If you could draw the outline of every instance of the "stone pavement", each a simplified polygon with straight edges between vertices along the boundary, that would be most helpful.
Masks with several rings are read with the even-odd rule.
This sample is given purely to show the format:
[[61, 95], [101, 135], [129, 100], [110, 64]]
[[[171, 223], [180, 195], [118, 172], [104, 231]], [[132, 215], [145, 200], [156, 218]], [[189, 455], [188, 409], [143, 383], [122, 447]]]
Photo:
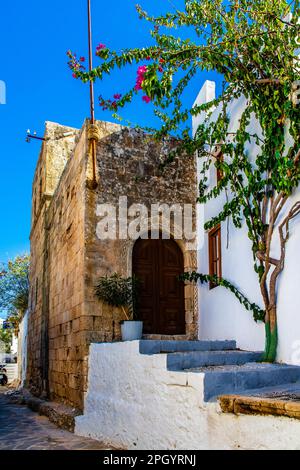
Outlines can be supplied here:
[[12, 404], [4, 393], [5, 390], [1, 386], [0, 391], [0, 450], [105, 450], [110, 450], [108, 447], [97, 441], [82, 437], [77, 436], [67, 431], [58, 428], [45, 417], [41, 416], [22, 405]]

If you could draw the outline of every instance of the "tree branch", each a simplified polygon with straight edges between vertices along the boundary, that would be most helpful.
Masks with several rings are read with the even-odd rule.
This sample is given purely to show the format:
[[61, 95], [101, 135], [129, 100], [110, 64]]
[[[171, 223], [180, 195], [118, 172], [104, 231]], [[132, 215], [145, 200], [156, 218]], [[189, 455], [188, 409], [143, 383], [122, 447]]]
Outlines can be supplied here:
[[268, 261], [270, 263], [276, 266], [279, 264], [279, 260], [277, 260], [273, 258], [269, 257], [267, 258], [265, 253], [261, 251], [259, 251], [256, 253], [256, 257], [260, 260], [264, 262]]

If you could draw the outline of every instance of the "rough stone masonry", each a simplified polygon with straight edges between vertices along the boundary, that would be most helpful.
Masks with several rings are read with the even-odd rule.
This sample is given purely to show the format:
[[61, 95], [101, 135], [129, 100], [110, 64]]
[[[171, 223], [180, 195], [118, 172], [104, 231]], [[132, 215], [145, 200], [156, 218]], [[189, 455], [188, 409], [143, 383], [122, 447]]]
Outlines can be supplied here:
[[[141, 131], [105, 122], [98, 121], [97, 170], [99, 183], [96, 190], [90, 189], [91, 171], [88, 134], [89, 121], [79, 130], [47, 121], [45, 136], [34, 176], [32, 198], [31, 258], [29, 314], [27, 384], [32, 393], [60, 401], [81, 409], [87, 385], [88, 356], [90, 342], [120, 341], [120, 322], [123, 318], [121, 310], [100, 303], [95, 296], [94, 287], [99, 276], [116, 272], [126, 276], [132, 273], [131, 257], [134, 239], [99, 240], [96, 235], [97, 217], [97, 205], [103, 203], [117, 204], [120, 196], [127, 196], [129, 204], [140, 203], [150, 207], [151, 203], [193, 204], [193, 226], [196, 226], [195, 202], [196, 198], [196, 171], [195, 158], [191, 156], [177, 157], [162, 170], [159, 165], [177, 143], [171, 139], [158, 143]], [[185, 339], [197, 338], [197, 298], [195, 286], [185, 285], [185, 316], [186, 330]], [[178, 243], [183, 253], [184, 270], [197, 269], [196, 251], [190, 249], [190, 243], [183, 238]], [[175, 230], [171, 224], [170, 235]]]

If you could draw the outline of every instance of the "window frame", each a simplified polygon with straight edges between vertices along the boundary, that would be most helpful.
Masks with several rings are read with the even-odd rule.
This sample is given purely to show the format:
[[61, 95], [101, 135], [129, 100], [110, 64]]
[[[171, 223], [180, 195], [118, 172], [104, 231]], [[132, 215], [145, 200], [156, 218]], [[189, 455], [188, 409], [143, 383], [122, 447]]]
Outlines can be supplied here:
[[[208, 233], [208, 240], [209, 262], [209, 275], [215, 275], [222, 278], [222, 251], [221, 244], [222, 246], [221, 239], [221, 224], [219, 224], [212, 228]], [[218, 285], [210, 281], [209, 286], [210, 290], [214, 289]], [[215, 249], [216, 247], [214, 241], [217, 237], [217, 254]], [[216, 263], [216, 269], [214, 268]]]

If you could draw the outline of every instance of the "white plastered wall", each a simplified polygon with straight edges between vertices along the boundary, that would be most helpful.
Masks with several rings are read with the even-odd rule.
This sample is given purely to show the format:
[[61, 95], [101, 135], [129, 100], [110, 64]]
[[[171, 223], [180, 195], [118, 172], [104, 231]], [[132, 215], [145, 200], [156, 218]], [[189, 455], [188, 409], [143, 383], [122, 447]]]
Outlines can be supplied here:
[[[234, 297], [232, 293], [221, 287], [210, 290], [207, 285], [199, 286], [199, 334], [201, 339], [235, 339], [239, 348], [254, 350], [262, 350], [264, 346], [264, 325], [254, 323], [251, 312], [247, 312]], [[291, 222], [290, 238], [287, 244], [285, 269], [279, 279], [278, 302], [278, 330], [279, 334], [278, 361], [296, 364], [300, 363], [300, 296], [298, 292], [300, 284], [300, 219]], [[221, 227], [222, 235], [222, 275], [236, 286], [252, 301], [262, 306], [262, 301], [259, 289], [257, 276], [253, 269], [253, 260], [250, 242], [247, 236], [247, 230], [244, 224], [243, 229], [236, 229], [231, 222], [224, 222]], [[208, 237], [203, 228], [203, 223], [219, 213], [225, 199], [213, 200], [202, 206], [198, 206], [198, 266], [199, 272], [208, 273]], [[229, 109], [230, 115], [230, 131], [234, 132], [238, 128], [239, 119], [247, 101], [243, 97], [232, 102]], [[205, 82], [194, 104], [201, 104], [213, 100], [215, 96], [215, 88], [213, 82]], [[253, 115], [250, 126], [250, 133], [260, 133], [260, 126]], [[259, 150], [255, 143], [251, 142], [248, 146], [249, 157], [253, 159]], [[193, 133], [203, 121], [204, 114], [193, 118]], [[293, 195], [286, 207], [287, 211], [295, 201], [300, 199], [300, 193], [299, 188]], [[216, 176], [213, 168], [209, 175], [209, 183], [214, 186]], [[279, 245], [276, 237], [273, 246], [273, 255], [278, 254]], [[221, 109], [217, 108], [213, 112], [211, 119], [216, 119]], [[289, 136], [287, 132], [287, 146], [289, 143]], [[200, 164], [198, 160], [198, 172], [200, 172]]]

